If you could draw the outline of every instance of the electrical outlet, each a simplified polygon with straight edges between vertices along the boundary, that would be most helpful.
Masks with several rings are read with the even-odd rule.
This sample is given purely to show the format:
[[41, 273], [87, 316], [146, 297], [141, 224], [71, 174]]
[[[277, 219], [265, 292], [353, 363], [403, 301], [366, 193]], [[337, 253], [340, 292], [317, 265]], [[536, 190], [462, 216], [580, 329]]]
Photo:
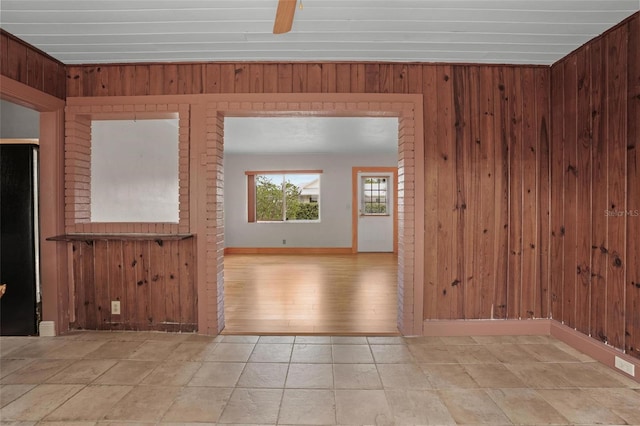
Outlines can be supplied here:
[[282, 242], [283, 245], [286, 245], [286, 239], [283, 239]]
[[120, 310], [120, 301], [111, 301], [111, 314], [114, 315], [120, 315], [121, 311]]
[[633, 377], [635, 377], [635, 365], [617, 356], [615, 358], [615, 367], [619, 369]]

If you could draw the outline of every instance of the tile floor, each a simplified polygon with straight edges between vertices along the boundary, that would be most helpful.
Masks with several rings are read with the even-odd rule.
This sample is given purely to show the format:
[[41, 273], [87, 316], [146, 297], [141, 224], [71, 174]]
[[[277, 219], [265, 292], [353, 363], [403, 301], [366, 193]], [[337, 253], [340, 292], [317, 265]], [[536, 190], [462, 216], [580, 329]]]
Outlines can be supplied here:
[[0, 423], [4, 425], [175, 425], [232, 424], [289, 425], [409, 425], [488, 424], [492, 425], [591, 424], [640, 424], [640, 385], [548, 336], [419, 338], [386, 337], [256, 336], [219, 336], [215, 338], [188, 334], [125, 332], [76, 332], [70, 335], [52, 338], [8, 337], [0, 338]]

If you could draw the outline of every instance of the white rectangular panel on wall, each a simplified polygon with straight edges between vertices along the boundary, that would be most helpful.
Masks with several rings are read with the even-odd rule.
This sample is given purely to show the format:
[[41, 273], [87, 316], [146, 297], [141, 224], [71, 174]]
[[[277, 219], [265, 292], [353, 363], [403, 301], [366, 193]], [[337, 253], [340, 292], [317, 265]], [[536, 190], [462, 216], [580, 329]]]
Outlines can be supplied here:
[[154, 222], [175, 223], [179, 222], [179, 182], [178, 119], [108, 120], [92, 120], [91, 157], [91, 222]]

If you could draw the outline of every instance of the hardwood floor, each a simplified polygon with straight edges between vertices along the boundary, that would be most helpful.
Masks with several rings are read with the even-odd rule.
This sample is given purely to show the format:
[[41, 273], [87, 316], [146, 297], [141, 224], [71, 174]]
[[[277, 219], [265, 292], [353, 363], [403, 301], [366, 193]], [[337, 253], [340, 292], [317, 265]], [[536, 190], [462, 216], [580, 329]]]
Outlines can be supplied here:
[[390, 253], [360, 253], [352, 255], [225, 255], [224, 263], [225, 277], [225, 328], [222, 334], [270, 334], [397, 335], [397, 255]]

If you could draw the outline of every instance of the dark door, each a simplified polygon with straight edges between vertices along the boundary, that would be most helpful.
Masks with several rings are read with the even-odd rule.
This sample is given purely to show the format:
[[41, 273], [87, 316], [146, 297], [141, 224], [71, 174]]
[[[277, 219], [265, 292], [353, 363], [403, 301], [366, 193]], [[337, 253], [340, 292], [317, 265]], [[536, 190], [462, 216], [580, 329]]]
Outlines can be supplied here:
[[36, 147], [32, 145], [0, 145], [0, 168], [1, 182], [0, 205], [0, 283], [7, 285], [7, 290], [0, 300], [0, 335], [35, 335], [37, 330], [36, 305], [36, 242], [35, 227], [36, 213], [34, 197], [35, 169], [34, 160]]

